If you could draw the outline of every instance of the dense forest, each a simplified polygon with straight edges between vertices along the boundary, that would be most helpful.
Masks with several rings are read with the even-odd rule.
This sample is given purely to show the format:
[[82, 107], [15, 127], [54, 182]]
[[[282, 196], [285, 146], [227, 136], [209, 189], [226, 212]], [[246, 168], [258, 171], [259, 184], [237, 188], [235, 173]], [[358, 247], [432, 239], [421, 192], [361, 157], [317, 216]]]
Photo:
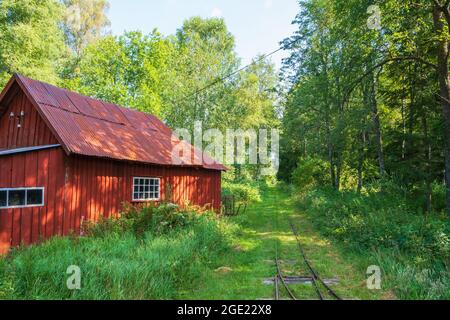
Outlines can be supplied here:
[[435, 1], [379, 1], [380, 28], [370, 30], [366, 21], [371, 17], [367, 11], [373, 1], [302, 1], [302, 9], [295, 21], [299, 28], [298, 32], [284, 42], [292, 52], [290, 58], [285, 61], [284, 74], [290, 85], [283, 122], [285, 133], [281, 177], [289, 180], [296, 165], [315, 161], [315, 165], [322, 165], [328, 173], [321, 178], [338, 190], [351, 188], [360, 192], [366, 184], [378, 180], [392, 180], [422, 202], [417, 204], [427, 212], [446, 209], [450, 215], [450, 192], [446, 194], [447, 200], [441, 199], [450, 185], [450, 130], [449, 84], [448, 75], [448, 27], [450, 23], [448, 4]]
[[223, 178], [224, 192], [239, 193], [245, 201], [258, 201], [262, 183], [279, 181], [324, 234], [358, 251], [375, 252], [381, 266], [392, 275], [392, 284], [400, 288], [399, 297], [414, 298], [448, 298], [450, 246], [448, 217], [450, 213], [450, 80], [449, 76], [450, 22], [450, 0], [299, 0], [299, 11], [293, 23], [298, 30], [280, 41], [280, 47], [288, 54], [279, 73], [267, 55], [256, 56], [252, 64], [244, 68], [235, 50], [235, 41], [223, 19], [194, 17], [185, 21], [173, 35], [163, 35], [156, 29], [148, 35], [136, 30], [117, 36], [110, 35], [107, 0], [0, 0], [0, 87], [4, 86], [12, 74], [16, 72], [100, 99], [155, 114], [172, 128], [193, 128], [194, 121], [202, 121], [203, 128], [281, 129], [280, 167], [277, 177], [261, 178], [259, 165], [233, 165]]
[[299, 31], [282, 42], [291, 55], [284, 62], [281, 78], [284, 82], [280, 178], [293, 184], [300, 195], [299, 206], [309, 214], [323, 233], [360, 252], [368, 252], [379, 257], [378, 262], [392, 277], [400, 297], [448, 297], [448, 266], [450, 249], [448, 216], [450, 212], [450, 108], [449, 53], [450, 1], [404, 1], [392, 0], [378, 1], [342, 0], [331, 1], [310, 0], [299, 2], [301, 9], [294, 22]]

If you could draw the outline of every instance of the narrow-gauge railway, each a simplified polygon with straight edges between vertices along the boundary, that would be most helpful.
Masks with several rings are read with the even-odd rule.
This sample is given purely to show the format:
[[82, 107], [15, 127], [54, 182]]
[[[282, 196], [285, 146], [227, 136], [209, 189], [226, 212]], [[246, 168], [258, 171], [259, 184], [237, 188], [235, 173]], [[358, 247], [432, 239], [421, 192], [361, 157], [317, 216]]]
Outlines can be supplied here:
[[[280, 289], [279, 285], [280, 281], [288, 294], [289, 298], [293, 300], [297, 300], [293, 292], [289, 287], [289, 279], [293, 279], [293, 278], [306, 280], [310, 280], [313, 286], [318, 298], [321, 300], [327, 300], [327, 295], [332, 299], [339, 300], [343, 299], [328, 285], [323, 280], [318, 273], [313, 267], [307, 257], [305, 253], [299, 237], [299, 232], [295, 225], [291, 219], [289, 219], [290, 226], [293, 233], [296, 239], [297, 245], [301, 256], [303, 261], [307, 267], [310, 273], [310, 276], [304, 277], [287, 277], [283, 275], [279, 258], [278, 251], [278, 242], [276, 245], [276, 255], [275, 259], [277, 274], [274, 279], [275, 293], [275, 300], [280, 300]], [[322, 293], [321, 289], [325, 289], [326, 293]]]

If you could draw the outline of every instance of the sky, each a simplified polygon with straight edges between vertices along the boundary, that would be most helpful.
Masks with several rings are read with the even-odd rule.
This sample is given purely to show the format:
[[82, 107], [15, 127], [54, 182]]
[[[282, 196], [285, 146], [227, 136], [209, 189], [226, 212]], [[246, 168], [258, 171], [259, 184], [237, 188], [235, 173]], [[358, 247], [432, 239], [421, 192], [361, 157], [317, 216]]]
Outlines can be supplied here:
[[[299, 10], [297, 0], [183, 0], [109, 0], [110, 6], [108, 16], [111, 22], [111, 27], [113, 35], [120, 35], [127, 31], [139, 30], [145, 33], [149, 33], [156, 28], [164, 35], [174, 34], [177, 29], [181, 27], [184, 20], [192, 16], [211, 17], [223, 17], [230, 32], [235, 36], [236, 51], [245, 66], [258, 54], [266, 54], [279, 48], [279, 42], [293, 33], [296, 29], [291, 23]], [[281, 67], [281, 59], [287, 55], [282, 51], [272, 56], [272, 60], [277, 67]]]

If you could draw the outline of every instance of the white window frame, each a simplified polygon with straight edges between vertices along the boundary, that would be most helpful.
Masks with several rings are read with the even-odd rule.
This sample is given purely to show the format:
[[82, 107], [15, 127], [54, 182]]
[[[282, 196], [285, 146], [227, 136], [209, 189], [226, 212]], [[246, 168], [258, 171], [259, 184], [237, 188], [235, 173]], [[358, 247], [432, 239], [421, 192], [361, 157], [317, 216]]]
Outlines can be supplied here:
[[[133, 177], [132, 180], [132, 201], [135, 202], [145, 202], [158, 201], [160, 200], [161, 192], [161, 178], [155, 177]], [[135, 198], [135, 185], [136, 187], [135, 181], [136, 179], [141, 180], [139, 179], [150, 180], [150, 181], [153, 180], [158, 181], [158, 193], [156, 198], [151, 198], [143, 199]], [[151, 185], [149, 182], [149, 186]], [[141, 193], [140, 191], [137, 193]], [[140, 186], [140, 184], [137, 185]], [[150, 190], [149, 193], [151, 193]]]
[[[0, 210], [5, 209], [26, 208], [41, 207], [45, 205], [45, 188], [43, 187], [23, 187], [21, 188], [0, 188], [0, 191], [6, 191], [6, 195], [7, 205], [8, 206], [0, 207]], [[13, 206], [9, 206], [9, 192], [12, 191], [25, 191], [25, 204], [23, 205]], [[27, 205], [27, 191], [29, 190], [42, 190], [42, 203], [40, 204]]]

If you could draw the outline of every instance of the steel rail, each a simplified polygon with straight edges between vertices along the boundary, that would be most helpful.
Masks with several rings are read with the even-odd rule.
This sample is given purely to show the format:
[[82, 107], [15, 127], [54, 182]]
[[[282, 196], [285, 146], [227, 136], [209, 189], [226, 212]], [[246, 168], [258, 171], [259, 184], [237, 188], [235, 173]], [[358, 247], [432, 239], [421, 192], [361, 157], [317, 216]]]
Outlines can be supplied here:
[[329, 294], [338, 300], [342, 300], [342, 298], [340, 297], [325, 283], [314, 269], [307, 258], [300, 241], [298, 231], [290, 218], [289, 221], [293, 232], [297, 241], [297, 244], [300, 252], [308, 268], [312, 274], [313, 276], [313, 283], [315, 287], [316, 291], [318, 295], [321, 300], [325, 300], [319, 289], [316, 280], [320, 282], [327, 290]]
[[283, 276], [280, 265], [279, 261], [279, 257], [278, 242], [276, 242], [275, 249], [275, 261], [277, 270], [277, 274], [274, 280], [275, 282], [276, 290], [276, 294], [278, 294], [278, 301], [279, 297], [279, 291], [277, 287], [278, 287], [278, 278], [282, 283], [288, 294], [292, 300], [297, 300], [295, 296], [289, 288]]
[[288, 293], [288, 294], [292, 300], [297, 300], [295, 296], [289, 288], [285, 280], [281, 271], [278, 258], [276, 259], [277, 273], [278, 273], [276, 277], [280, 279], [284, 287]]
[[275, 294], [275, 300], [279, 300], [280, 297], [279, 292], [279, 288], [278, 279], [279, 279], [278, 275], [274, 277]]

